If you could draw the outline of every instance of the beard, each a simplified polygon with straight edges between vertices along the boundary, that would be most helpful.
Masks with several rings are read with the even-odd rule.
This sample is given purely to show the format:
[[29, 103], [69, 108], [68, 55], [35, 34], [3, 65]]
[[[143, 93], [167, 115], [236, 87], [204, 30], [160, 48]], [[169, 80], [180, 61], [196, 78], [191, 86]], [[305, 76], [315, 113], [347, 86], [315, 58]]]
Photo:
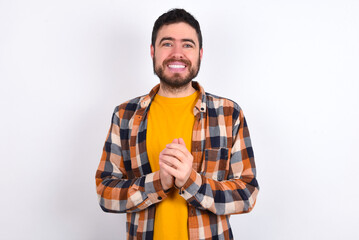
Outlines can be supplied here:
[[[167, 59], [160, 65], [156, 67], [156, 60], [154, 56], [153, 58], [153, 66], [154, 72], [159, 78], [161, 82], [171, 89], [179, 89], [185, 86], [195, 78], [198, 74], [200, 67], [200, 56], [198, 59], [197, 65], [192, 67], [192, 63], [190, 61], [183, 59], [174, 59], [176, 58]], [[164, 72], [165, 67], [171, 62], [174, 62], [172, 61], [180, 62], [184, 63], [188, 69], [188, 74], [182, 77], [180, 73], [174, 73], [172, 77], [166, 75]]]

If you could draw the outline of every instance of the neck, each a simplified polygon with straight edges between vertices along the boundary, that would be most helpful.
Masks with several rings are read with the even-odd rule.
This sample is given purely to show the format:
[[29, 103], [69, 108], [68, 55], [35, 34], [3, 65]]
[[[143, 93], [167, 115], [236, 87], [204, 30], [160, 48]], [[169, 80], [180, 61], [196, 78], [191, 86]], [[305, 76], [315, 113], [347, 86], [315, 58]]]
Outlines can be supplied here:
[[196, 91], [192, 86], [192, 81], [190, 82], [186, 85], [179, 88], [174, 88], [167, 85], [161, 81], [160, 84], [160, 88], [157, 94], [158, 94], [161, 96], [167, 97], [170, 98], [175, 98], [186, 97], [192, 94]]

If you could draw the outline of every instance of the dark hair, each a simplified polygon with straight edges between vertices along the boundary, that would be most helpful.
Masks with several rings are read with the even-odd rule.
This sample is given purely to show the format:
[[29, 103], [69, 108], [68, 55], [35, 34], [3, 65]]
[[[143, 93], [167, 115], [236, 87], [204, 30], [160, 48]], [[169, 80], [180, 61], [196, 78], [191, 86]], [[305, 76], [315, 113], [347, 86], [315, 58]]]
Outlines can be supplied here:
[[183, 9], [173, 9], [163, 14], [155, 21], [152, 32], [152, 46], [155, 47], [155, 43], [159, 29], [164, 25], [167, 25], [175, 23], [183, 22], [188, 24], [195, 29], [199, 42], [199, 47], [201, 50], [202, 46], [202, 36], [199, 23], [192, 15]]

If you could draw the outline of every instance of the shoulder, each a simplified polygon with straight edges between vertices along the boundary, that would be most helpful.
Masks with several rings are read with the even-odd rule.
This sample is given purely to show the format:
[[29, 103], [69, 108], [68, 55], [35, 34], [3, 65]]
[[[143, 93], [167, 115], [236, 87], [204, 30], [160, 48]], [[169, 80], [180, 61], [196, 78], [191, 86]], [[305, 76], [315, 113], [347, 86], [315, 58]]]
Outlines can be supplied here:
[[233, 118], [237, 118], [242, 110], [240, 106], [234, 101], [228, 98], [223, 97], [219, 96], [206, 92], [206, 104], [209, 112], [212, 111], [221, 111], [229, 113], [227, 114], [232, 113], [231, 114]]
[[141, 106], [140, 104], [142, 100], [146, 95], [142, 95], [144, 96], [139, 96], [122, 103], [119, 105], [115, 107], [114, 112], [120, 119], [125, 118], [131, 118], [131, 117]]

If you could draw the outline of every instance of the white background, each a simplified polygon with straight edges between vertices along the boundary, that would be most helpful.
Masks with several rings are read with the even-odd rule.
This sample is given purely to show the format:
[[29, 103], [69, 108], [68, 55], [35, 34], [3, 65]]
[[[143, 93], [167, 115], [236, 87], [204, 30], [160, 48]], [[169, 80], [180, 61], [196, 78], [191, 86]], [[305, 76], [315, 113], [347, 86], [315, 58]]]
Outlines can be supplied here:
[[94, 178], [114, 107], [128, 99], [147, 93], [159, 81], [153, 74], [150, 53], [150, 40], [153, 23], [159, 15], [173, 7], [183, 7], [193, 14], [200, 22], [204, 39], [204, 55], [201, 70], [197, 79], [204, 87], [206, 91], [233, 99], [243, 108], [250, 128], [258, 172], [258, 180], [261, 188], [255, 209], [249, 214], [231, 216], [231, 221], [235, 239], [291, 239], [358, 239], [359, 207], [358, 183], [359, 139], [359, 1], [342, 0], [260, 1], [159, 1], [72, 0], [52, 1], [0, 0], [0, 95], [1, 105], [0, 132], [1, 136], [0, 199], [0, 239], [125, 239], [125, 215], [108, 214], [101, 211], [97, 201]]

